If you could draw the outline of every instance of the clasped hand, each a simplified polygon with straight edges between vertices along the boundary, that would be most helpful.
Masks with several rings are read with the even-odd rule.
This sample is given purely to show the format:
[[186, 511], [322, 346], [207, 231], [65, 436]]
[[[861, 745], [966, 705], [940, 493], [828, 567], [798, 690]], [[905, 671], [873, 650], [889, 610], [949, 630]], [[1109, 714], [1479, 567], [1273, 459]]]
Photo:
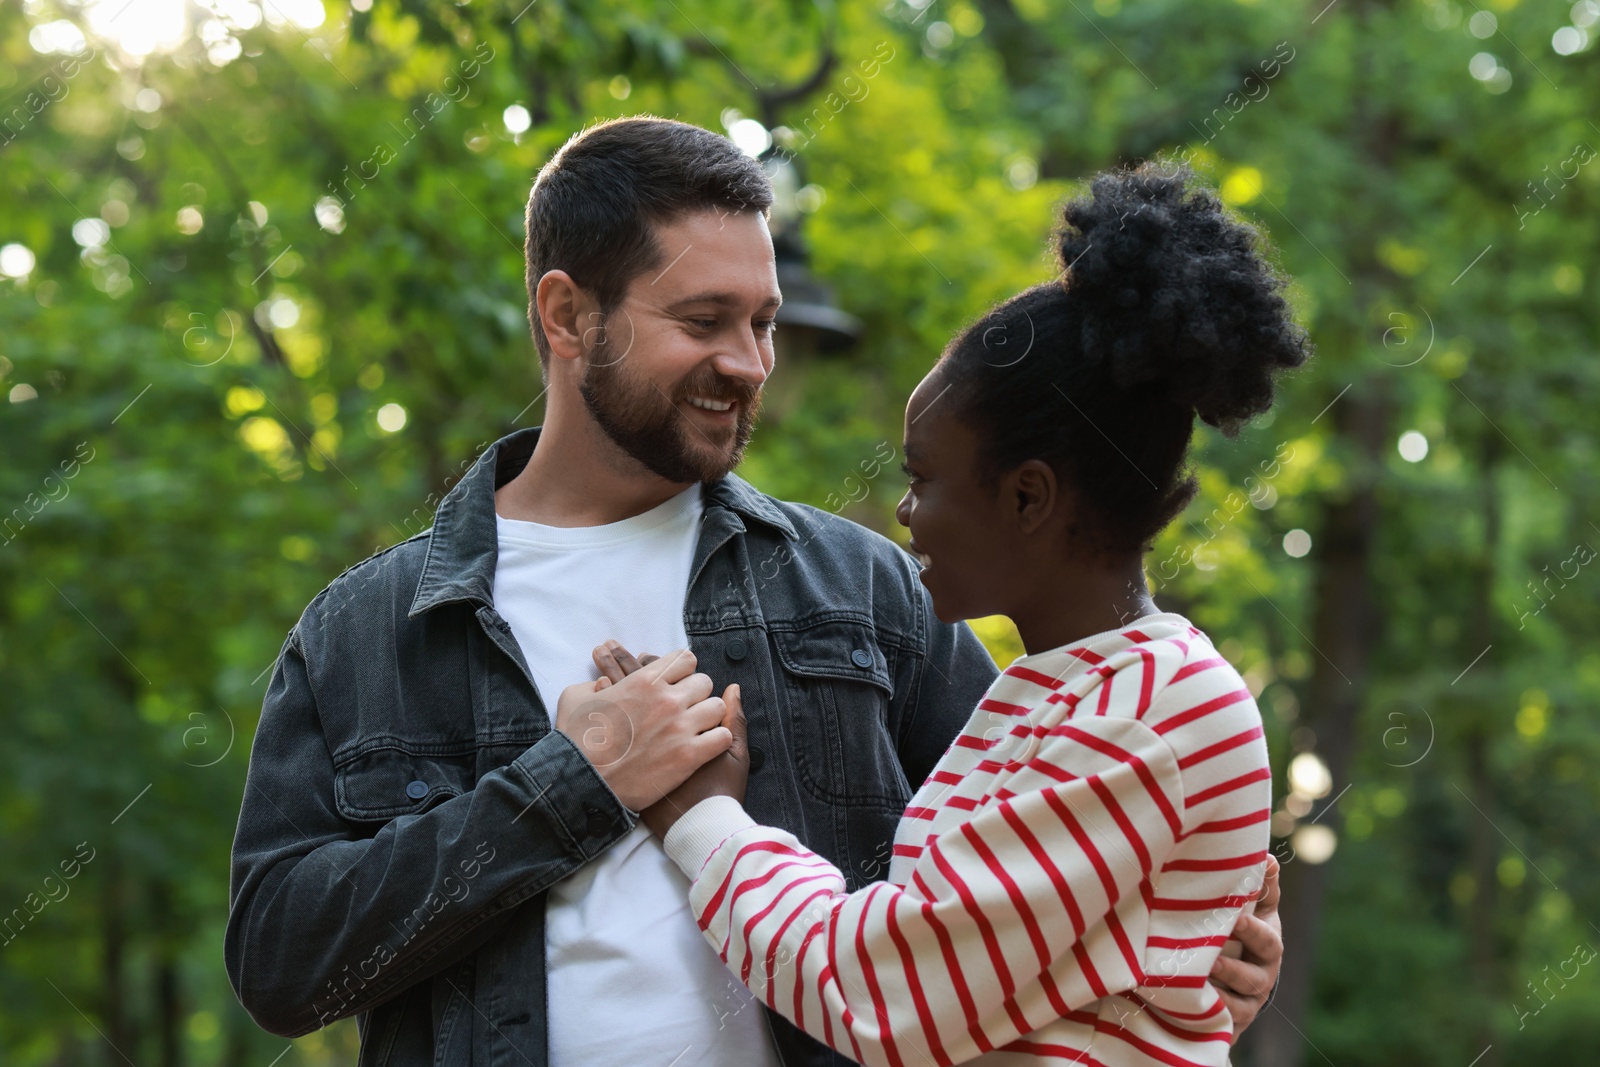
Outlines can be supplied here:
[[592, 652], [602, 676], [596, 681], [566, 687], [558, 701], [555, 726], [584, 753], [623, 805], [639, 814], [651, 830], [662, 838], [681, 815], [708, 796], [726, 795], [743, 802], [748, 775], [748, 755], [739, 685], [729, 685], [721, 697], [713, 696], [714, 686], [709, 676], [695, 671], [696, 659], [688, 649], [637, 659], [617, 642], [609, 641]]
[[[561, 693], [556, 726], [578, 744], [624, 804], [638, 812], [654, 834], [663, 837], [680, 816], [704, 798], [725, 794], [743, 803], [748, 776], [746, 726], [737, 684], [728, 686], [721, 698], [713, 697], [710, 677], [694, 672], [694, 655], [685, 648], [662, 657], [635, 657], [614, 640], [593, 650], [601, 676], [596, 682], [573, 685]], [[1240, 915], [1231, 935], [1242, 944], [1238, 958], [1220, 954], [1210, 975], [1233, 1019], [1235, 1037], [1247, 1027], [1264, 1006], [1275, 984], [1284, 949], [1278, 914], [1279, 865], [1270, 854], [1254, 915]]]

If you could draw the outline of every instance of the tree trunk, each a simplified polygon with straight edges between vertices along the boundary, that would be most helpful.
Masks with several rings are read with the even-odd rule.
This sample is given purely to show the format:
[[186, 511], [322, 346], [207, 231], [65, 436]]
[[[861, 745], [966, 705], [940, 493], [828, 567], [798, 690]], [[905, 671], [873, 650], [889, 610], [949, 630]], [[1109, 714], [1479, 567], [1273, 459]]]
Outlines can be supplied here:
[[[1497, 862], [1502, 846], [1494, 822], [1498, 822], [1488, 755], [1494, 714], [1492, 696], [1487, 702], [1480, 691], [1470, 690], [1463, 696], [1470, 702], [1461, 715], [1469, 725], [1466, 740], [1466, 763], [1471, 803], [1479, 810], [1465, 814], [1470, 831], [1470, 867], [1475, 885], [1467, 934], [1474, 981], [1486, 1004], [1504, 1002], [1506, 993], [1497, 942], [1497, 915], [1500, 907]], [[1503, 447], [1496, 433], [1485, 433], [1480, 443], [1481, 505], [1485, 523], [1484, 541], [1474, 577], [1475, 609], [1467, 629], [1466, 657], [1476, 657], [1492, 645], [1494, 566], [1500, 527], [1500, 509], [1494, 485]], [[1478, 1067], [1496, 1067], [1501, 1061], [1500, 1051], [1493, 1049], [1494, 1031], [1488, 1012], [1480, 1013], [1477, 1047], [1487, 1049]]]
[[[1389, 406], [1380, 398], [1359, 396], [1354, 390], [1328, 413], [1335, 420], [1339, 437], [1355, 445], [1349, 495], [1327, 502], [1313, 556], [1317, 559], [1311, 639], [1314, 665], [1299, 723], [1315, 732], [1317, 751], [1329, 767], [1333, 783], [1332, 802], [1347, 783], [1351, 743], [1366, 690], [1371, 657], [1382, 630], [1368, 576], [1379, 515], [1376, 487], [1383, 449], [1389, 437]], [[1276, 998], [1240, 1043], [1252, 1063], [1270, 1067], [1300, 1067], [1306, 1057], [1305, 1023], [1315, 965], [1318, 929], [1326, 895], [1327, 867], [1291, 860], [1283, 865], [1281, 911], [1286, 949]], [[1338, 830], [1340, 809], [1325, 804], [1317, 823]]]
[[250, 1067], [250, 1036], [254, 1028], [241, 1008], [226, 1012], [224, 1021], [225, 1043], [221, 1067]]
[[104, 982], [101, 1013], [108, 1046], [104, 1051], [104, 1062], [119, 1067], [126, 1062], [124, 1050], [131, 1050], [134, 1035], [128, 1016], [126, 994], [123, 981], [123, 962], [126, 945], [125, 916], [125, 888], [120, 864], [115, 850], [107, 847], [105, 865], [102, 964]]
[[151, 910], [156, 939], [151, 965], [155, 999], [155, 1018], [161, 1067], [181, 1067], [183, 1048], [181, 1023], [183, 1012], [174, 938], [171, 930], [170, 893], [166, 885], [158, 881], [151, 886]]

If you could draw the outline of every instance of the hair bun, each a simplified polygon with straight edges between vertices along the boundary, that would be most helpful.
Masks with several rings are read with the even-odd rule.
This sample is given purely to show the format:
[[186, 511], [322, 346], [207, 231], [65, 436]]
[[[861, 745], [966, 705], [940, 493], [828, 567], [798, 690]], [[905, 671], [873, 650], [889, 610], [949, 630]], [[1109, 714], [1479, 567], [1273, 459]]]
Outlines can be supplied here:
[[1067, 202], [1058, 239], [1065, 286], [1081, 326], [1081, 352], [1120, 389], [1163, 388], [1172, 402], [1192, 409], [1202, 420], [1229, 433], [1271, 405], [1275, 374], [1304, 364], [1312, 349], [1305, 332], [1293, 322], [1282, 292], [1286, 282], [1260, 252], [1264, 243], [1253, 227], [1230, 216], [1217, 195], [1197, 182], [1188, 166], [1147, 162], [1136, 167], [1102, 174], [1092, 181], [1089, 194]]

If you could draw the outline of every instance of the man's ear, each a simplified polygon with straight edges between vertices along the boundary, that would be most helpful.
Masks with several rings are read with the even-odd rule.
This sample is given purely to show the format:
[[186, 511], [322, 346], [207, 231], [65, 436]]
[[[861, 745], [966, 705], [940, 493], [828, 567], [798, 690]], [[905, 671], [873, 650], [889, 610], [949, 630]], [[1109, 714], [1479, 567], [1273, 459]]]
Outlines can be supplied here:
[[536, 285], [536, 309], [552, 354], [557, 358], [575, 360], [593, 347], [593, 326], [599, 322], [598, 306], [587, 293], [564, 271], [558, 269], [546, 272]]

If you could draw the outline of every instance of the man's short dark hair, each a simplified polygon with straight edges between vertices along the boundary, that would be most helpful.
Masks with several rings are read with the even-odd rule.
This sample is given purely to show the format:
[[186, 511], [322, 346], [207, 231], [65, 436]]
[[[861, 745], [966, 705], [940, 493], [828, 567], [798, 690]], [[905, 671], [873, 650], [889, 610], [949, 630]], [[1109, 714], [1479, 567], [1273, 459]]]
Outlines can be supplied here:
[[537, 313], [536, 292], [539, 279], [550, 270], [561, 269], [596, 299], [604, 316], [616, 308], [634, 277], [661, 266], [665, 256], [653, 228], [698, 210], [765, 211], [772, 205], [771, 184], [761, 165], [723, 136], [687, 123], [647, 115], [609, 120], [575, 134], [542, 169], [530, 193], [526, 217], [526, 281], [530, 299], [529, 318], [543, 370], [548, 371], [549, 345]]

